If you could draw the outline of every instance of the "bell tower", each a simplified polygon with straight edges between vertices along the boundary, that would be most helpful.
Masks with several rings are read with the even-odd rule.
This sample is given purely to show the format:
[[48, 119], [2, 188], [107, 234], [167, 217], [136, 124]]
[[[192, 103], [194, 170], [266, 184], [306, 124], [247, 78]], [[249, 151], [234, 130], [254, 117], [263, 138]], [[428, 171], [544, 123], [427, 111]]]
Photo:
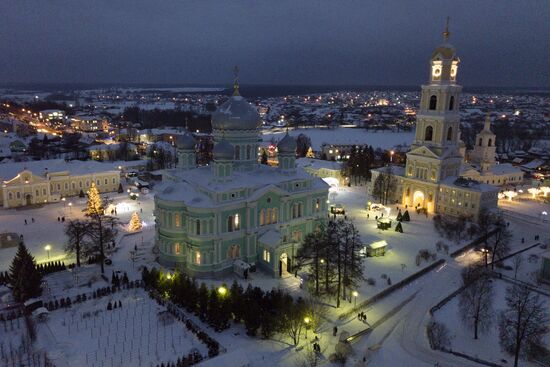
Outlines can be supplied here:
[[458, 176], [462, 159], [459, 151], [460, 139], [459, 129], [460, 125], [459, 102], [462, 87], [456, 84], [459, 60], [454, 47], [448, 41], [450, 36], [449, 27], [448, 17], [443, 35], [443, 44], [436, 48], [430, 57], [430, 70], [429, 83], [421, 86], [421, 98], [417, 117], [415, 138], [410, 151], [407, 156], [407, 165], [406, 172], [407, 176], [429, 181], [436, 182], [452, 176]]

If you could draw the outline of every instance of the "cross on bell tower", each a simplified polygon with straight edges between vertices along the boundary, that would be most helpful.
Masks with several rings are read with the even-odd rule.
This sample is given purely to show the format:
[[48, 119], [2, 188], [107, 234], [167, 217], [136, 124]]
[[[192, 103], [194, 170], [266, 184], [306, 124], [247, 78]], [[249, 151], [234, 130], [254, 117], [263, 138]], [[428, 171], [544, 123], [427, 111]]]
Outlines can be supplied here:
[[233, 96], [239, 96], [239, 67], [237, 66], [235, 66], [233, 70], [234, 74], [234, 81], [233, 86], [234, 90], [233, 92]]

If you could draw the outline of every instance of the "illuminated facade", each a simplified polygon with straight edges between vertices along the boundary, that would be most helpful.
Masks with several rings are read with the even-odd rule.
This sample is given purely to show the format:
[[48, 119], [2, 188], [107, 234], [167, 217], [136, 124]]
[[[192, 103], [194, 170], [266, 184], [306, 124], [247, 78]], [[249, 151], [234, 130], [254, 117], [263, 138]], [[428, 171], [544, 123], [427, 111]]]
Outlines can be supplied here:
[[[460, 59], [456, 55], [455, 48], [448, 43], [449, 32], [447, 27], [444, 34], [444, 43], [433, 52], [430, 62], [430, 83], [422, 86], [420, 106], [417, 115], [415, 139], [407, 156], [406, 167], [395, 167], [394, 172], [397, 182], [397, 189], [392, 197], [397, 202], [416, 208], [425, 208], [430, 212], [443, 213], [451, 215], [469, 215], [477, 217], [481, 208], [496, 208], [498, 190], [494, 187], [460, 177], [463, 158], [461, 152], [459, 104], [462, 87], [456, 83]], [[372, 182], [386, 168], [373, 172]]]
[[328, 186], [321, 178], [313, 177], [302, 169], [296, 167], [296, 141], [287, 134], [278, 144], [278, 166], [274, 167], [258, 164], [261, 119], [256, 109], [238, 94], [238, 84], [235, 85], [235, 94], [219, 107], [212, 117], [212, 124], [214, 141], [213, 160], [208, 166], [196, 167], [195, 139], [189, 134], [177, 138], [178, 165], [176, 169], [168, 170], [163, 174], [163, 181], [155, 194], [156, 244], [159, 250], [159, 263], [197, 277], [214, 277], [226, 275], [232, 272], [236, 264], [254, 264], [275, 276], [283, 276], [292, 272], [293, 261], [299, 246], [307, 234], [313, 231], [326, 219]]

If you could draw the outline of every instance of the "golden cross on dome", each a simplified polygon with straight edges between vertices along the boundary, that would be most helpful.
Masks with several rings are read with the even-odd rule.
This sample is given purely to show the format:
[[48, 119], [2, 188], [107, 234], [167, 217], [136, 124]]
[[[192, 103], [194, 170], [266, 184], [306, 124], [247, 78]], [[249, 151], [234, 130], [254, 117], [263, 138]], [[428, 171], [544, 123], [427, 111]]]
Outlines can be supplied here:
[[233, 70], [234, 72], [234, 82], [233, 89], [234, 87], [233, 96], [239, 96], [239, 70], [238, 66], [235, 66]]
[[449, 17], [447, 17], [446, 20], [446, 24], [445, 29], [443, 33], [444, 41], [447, 42], [450, 35], [449, 28]]

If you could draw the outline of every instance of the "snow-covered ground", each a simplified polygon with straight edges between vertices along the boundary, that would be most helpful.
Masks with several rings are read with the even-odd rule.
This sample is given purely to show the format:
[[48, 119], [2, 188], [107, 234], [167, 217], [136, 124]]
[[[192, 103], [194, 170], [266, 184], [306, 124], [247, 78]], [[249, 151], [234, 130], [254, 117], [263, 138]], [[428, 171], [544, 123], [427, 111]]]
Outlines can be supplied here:
[[[477, 341], [474, 337], [473, 330], [469, 329], [462, 321], [459, 315], [459, 297], [455, 297], [442, 308], [434, 314], [434, 319], [446, 325], [450, 332], [451, 338], [451, 348], [452, 350], [504, 366], [513, 366], [513, 357], [507, 354], [501, 347], [499, 343], [499, 333], [497, 315], [506, 308], [505, 298], [506, 290], [511, 284], [504, 281], [495, 279], [493, 282], [494, 288], [494, 296], [492, 304], [494, 312], [494, 317], [492, 320], [492, 326], [485, 332], [480, 332]], [[521, 366], [533, 366], [535, 365], [523, 360]], [[544, 301], [550, 302], [550, 298], [540, 295]]]
[[[203, 356], [207, 356], [207, 348], [182, 323], [166, 312], [166, 307], [158, 305], [144, 290], [135, 288], [98, 299], [92, 299], [79, 304], [73, 304], [71, 308], [60, 309], [50, 312], [46, 321], [38, 324], [38, 338], [37, 347], [46, 349], [51, 360], [57, 367], [74, 366], [148, 366], [163, 362], [173, 362], [195, 349]], [[121, 307], [107, 311], [107, 302], [120, 302]]]
[[[377, 132], [359, 128], [346, 128], [343, 127], [335, 129], [309, 128], [292, 129], [289, 134], [295, 138], [301, 134], [307, 135], [311, 140], [313, 150], [320, 151], [322, 144], [348, 144], [369, 145], [375, 148], [390, 149], [400, 145], [409, 145], [414, 138], [414, 132], [399, 132], [383, 131]], [[282, 129], [276, 132], [265, 131], [263, 137], [263, 141], [276, 143], [284, 137], [285, 131], [286, 130]]]

